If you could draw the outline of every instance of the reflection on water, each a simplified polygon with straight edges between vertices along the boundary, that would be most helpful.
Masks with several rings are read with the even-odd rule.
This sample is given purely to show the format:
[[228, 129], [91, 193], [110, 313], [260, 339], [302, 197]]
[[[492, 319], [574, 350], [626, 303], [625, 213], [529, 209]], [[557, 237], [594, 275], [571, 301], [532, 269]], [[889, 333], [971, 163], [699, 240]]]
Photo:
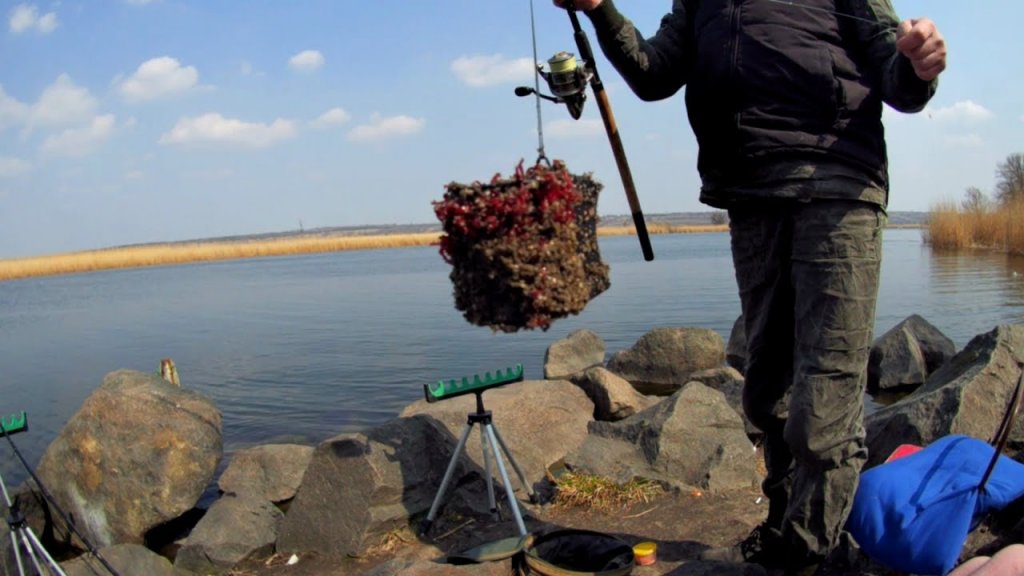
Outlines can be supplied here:
[[[122, 367], [154, 372], [163, 356], [175, 359], [183, 384], [212, 398], [223, 412], [226, 453], [252, 444], [289, 440], [316, 442], [341, 432], [365, 429], [395, 416], [406, 405], [421, 398], [423, 383], [524, 364], [527, 378], [540, 378], [546, 347], [576, 329], [587, 328], [604, 338], [609, 354], [632, 345], [642, 334], [657, 326], [696, 326], [714, 329], [726, 339], [739, 311], [727, 234], [653, 236], [656, 260], [644, 262], [634, 237], [601, 239], [602, 256], [611, 268], [612, 287], [589, 304], [581, 315], [556, 322], [550, 331], [501, 334], [467, 324], [453, 307], [448, 269], [433, 247], [328, 254], [167, 267], [0, 282], [0, 414], [28, 410], [31, 430], [15, 439], [33, 465], [70, 416], [107, 373]], [[922, 315], [962, 348], [975, 334], [1024, 319], [1024, 260], [989, 254], [936, 255], [922, 244], [917, 230], [887, 231], [876, 326], [878, 335], [913, 313]], [[11, 458], [0, 456], [0, 471], [7, 480], [22, 478]]]

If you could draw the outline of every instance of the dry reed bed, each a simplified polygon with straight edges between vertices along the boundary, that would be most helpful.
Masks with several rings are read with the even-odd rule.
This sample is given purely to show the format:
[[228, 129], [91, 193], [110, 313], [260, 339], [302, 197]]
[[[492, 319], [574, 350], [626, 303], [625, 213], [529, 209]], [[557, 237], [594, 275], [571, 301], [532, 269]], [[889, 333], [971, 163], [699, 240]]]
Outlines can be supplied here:
[[976, 210], [964, 210], [954, 202], [946, 202], [936, 205], [930, 213], [927, 229], [927, 242], [937, 249], [954, 250], [974, 248], [993, 249], [1015, 254], [1024, 254], [1024, 198], [1007, 204]]
[[[181, 264], [224, 260], [358, 250], [381, 249], [431, 245], [438, 242], [439, 232], [409, 234], [359, 235], [339, 235], [335, 236], [307, 235], [269, 240], [233, 241], [212, 241], [134, 246], [24, 258], [0, 260], [0, 281], [32, 277], [97, 271], [114, 269]], [[648, 227], [651, 234], [711, 232], [727, 230], [727, 226], [680, 226], [655, 224]], [[635, 234], [633, 227], [599, 228], [599, 236], [617, 236]]]

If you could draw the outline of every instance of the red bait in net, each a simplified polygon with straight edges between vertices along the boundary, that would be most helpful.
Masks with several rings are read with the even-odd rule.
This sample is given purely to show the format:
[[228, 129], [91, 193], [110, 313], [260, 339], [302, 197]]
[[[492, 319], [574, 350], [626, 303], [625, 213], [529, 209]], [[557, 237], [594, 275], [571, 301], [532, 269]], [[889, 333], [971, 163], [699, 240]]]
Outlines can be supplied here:
[[609, 287], [608, 266], [601, 260], [597, 240], [597, 199], [602, 186], [588, 174], [574, 175], [567, 171], [564, 163], [556, 160], [549, 166], [540, 163], [525, 170], [521, 161], [513, 176], [506, 179], [497, 174], [489, 183], [447, 184], [443, 200], [432, 203], [442, 226], [440, 254], [452, 267], [450, 275], [454, 288], [455, 306], [469, 322], [498, 331], [513, 332], [523, 329], [548, 329], [554, 320], [581, 312], [587, 303]]

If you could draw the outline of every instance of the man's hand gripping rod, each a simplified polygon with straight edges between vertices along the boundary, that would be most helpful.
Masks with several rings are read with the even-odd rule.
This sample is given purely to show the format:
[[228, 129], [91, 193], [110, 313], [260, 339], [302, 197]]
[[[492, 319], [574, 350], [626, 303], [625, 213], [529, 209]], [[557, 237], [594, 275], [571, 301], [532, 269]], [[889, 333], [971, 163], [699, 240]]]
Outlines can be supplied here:
[[568, 0], [564, 5], [570, 18], [574, 32], [574, 37], [581, 58], [590, 65], [592, 74], [589, 80], [595, 96], [624, 187], [637, 235], [646, 261], [653, 261], [654, 255], [649, 236], [634, 184], [632, 175], [609, 101], [595, 66], [594, 56], [588, 38], [582, 29], [577, 15], [574, 0]]

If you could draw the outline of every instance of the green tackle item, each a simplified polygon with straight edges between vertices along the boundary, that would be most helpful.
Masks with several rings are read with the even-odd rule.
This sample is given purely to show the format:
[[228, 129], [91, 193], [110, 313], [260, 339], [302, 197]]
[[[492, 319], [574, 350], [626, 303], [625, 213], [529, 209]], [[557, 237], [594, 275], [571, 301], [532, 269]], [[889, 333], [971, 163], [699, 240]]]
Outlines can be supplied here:
[[493, 376], [488, 372], [482, 377], [478, 374], [470, 378], [465, 376], [459, 381], [453, 379], [448, 381], [440, 380], [435, 384], [424, 384], [424, 390], [426, 401], [432, 403], [470, 393], [477, 393], [492, 388], [516, 382], [522, 381], [524, 376], [523, 366], [520, 362], [515, 367], [507, 368], [505, 372], [497, 370]]
[[0, 427], [2, 429], [4, 436], [26, 431], [28, 428], [26, 411], [23, 411], [19, 414], [15, 414], [8, 417], [0, 416]]

